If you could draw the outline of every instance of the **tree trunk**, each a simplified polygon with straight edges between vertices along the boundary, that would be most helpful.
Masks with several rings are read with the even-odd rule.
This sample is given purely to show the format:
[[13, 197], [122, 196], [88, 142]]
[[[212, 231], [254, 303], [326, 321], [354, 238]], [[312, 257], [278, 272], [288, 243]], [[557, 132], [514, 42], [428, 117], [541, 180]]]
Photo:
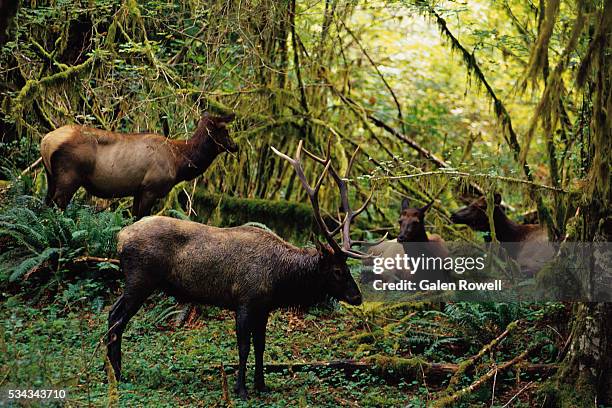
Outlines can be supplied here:
[[[612, 0], [605, 0], [598, 16], [598, 22], [587, 52], [581, 63], [577, 79], [579, 86], [591, 85], [594, 90], [593, 111], [590, 125], [591, 129], [590, 151], [591, 157], [581, 205], [581, 226], [573, 238], [585, 242], [610, 242], [612, 216], [609, 206], [611, 201], [610, 172], [612, 165], [611, 149], [612, 143], [612, 63], [609, 52], [612, 41]], [[544, 387], [548, 407], [585, 407], [612, 406], [612, 303], [579, 303], [574, 306], [574, 311], [569, 349], [556, 376]]]
[[575, 305], [570, 348], [553, 381], [545, 386], [546, 402], [546, 407], [587, 407], [610, 406], [612, 402], [612, 352], [612, 303], [580, 303]]

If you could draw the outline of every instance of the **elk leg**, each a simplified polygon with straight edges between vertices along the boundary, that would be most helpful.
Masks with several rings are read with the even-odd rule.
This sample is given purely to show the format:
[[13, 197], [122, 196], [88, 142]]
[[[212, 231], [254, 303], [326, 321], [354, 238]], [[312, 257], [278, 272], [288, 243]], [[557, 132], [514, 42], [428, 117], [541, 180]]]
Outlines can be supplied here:
[[239, 364], [238, 375], [234, 390], [242, 400], [248, 399], [248, 393], [246, 387], [246, 368], [250, 346], [251, 324], [251, 317], [245, 307], [240, 307], [236, 312], [236, 331], [239, 356]]
[[45, 166], [45, 170], [47, 182], [47, 193], [45, 201], [46, 206], [51, 206], [53, 202], [53, 196], [55, 195], [56, 187], [55, 179], [54, 177], [46, 167]]
[[67, 172], [61, 175], [58, 175], [57, 179], [55, 182], [55, 186], [54, 194], [52, 198], [52, 202], [56, 204], [60, 209], [65, 210], [70, 201], [72, 197], [81, 185], [78, 175], [72, 172]]
[[266, 328], [268, 317], [268, 313], [264, 313], [260, 316], [258, 316], [253, 325], [253, 343], [255, 355], [255, 375], [254, 377], [255, 389], [260, 392], [266, 392], [270, 389], [265, 385], [264, 372], [263, 356], [265, 349], [265, 342]]
[[140, 292], [138, 295], [130, 294], [126, 288], [123, 295], [114, 303], [109, 314], [108, 323], [109, 327], [107, 349], [107, 355], [115, 374], [116, 381], [121, 381], [121, 345], [122, 335], [130, 319], [135, 315], [151, 292], [151, 291]]
[[110, 363], [115, 374], [116, 379], [120, 382], [121, 370], [121, 339], [116, 333], [117, 328], [121, 319], [121, 316], [124, 312], [124, 297], [122, 294], [113, 305], [109, 313], [108, 324], [109, 328], [108, 332], [107, 351], [107, 356]]
[[141, 191], [134, 197], [133, 214], [137, 220], [145, 216], [149, 215], [157, 197], [151, 192], [146, 191]]

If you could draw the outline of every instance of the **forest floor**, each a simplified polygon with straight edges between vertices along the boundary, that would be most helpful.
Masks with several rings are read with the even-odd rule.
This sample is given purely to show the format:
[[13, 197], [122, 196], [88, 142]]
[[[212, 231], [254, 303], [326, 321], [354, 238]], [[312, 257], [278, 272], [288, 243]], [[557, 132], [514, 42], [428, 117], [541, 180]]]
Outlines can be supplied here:
[[[259, 395], [251, 391], [251, 399], [245, 403], [235, 398], [232, 391], [237, 357], [233, 313], [210, 307], [203, 308], [199, 316], [193, 317], [182, 327], [176, 327], [175, 318], [182, 308], [171, 299], [160, 295], [153, 297], [131, 321], [123, 337], [123, 366], [125, 381], [114, 387], [103, 368], [105, 353], [104, 338], [107, 327], [107, 312], [119, 288], [103, 288], [97, 283], [83, 279], [34, 304], [25, 294], [9, 297], [0, 305], [0, 388], [50, 388], [67, 390], [66, 406], [292, 406], [425, 406], [436, 398], [435, 393], [443, 389], [450, 375], [436, 380], [403, 373], [388, 366], [384, 375], [366, 366], [348, 371], [325, 367], [291, 369], [290, 364], [350, 359], [363, 361], [373, 354], [402, 357], [420, 356], [427, 361], [456, 363], [477, 352], [488, 338], [503, 331], [503, 326], [486, 335], [492, 324], [493, 309], [469, 310], [481, 314], [481, 336], [465, 337], [469, 327], [477, 322], [461, 322], [467, 315], [457, 308], [440, 311], [421, 304], [395, 306], [367, 303], [359, 308], [338, 304], [316, 308], [306, 313], [298, 311], [278, 311], [271, 316], [267, 332], [266, 365], [279, 364], [281, 368], [265, 374], [271, 392]], [[505, 360], [517, 354], [535, 339], [550, 336], [548, 317], [565, 313], [559, 304], [521, 306], [508, 314], [523, 313], [523, 318], [540, 322], [528, 331], [495, 349], [495, 356]], [[491, 383], [484, 386], [460, 406], [502, 406], [530, 381], [539, 382], [538, 378], [517, 379], [515, 371], [499, 373], [494, 397]], [[540, 349], [530, 361], [544, 363], [551, 361], [558, 350], [554, 347]], [[515, 398], [512, 406], [530, 406], [532, 395], [528, 390]], [[488, 369], [489, 363], [462, 379], [461, 385], [467, 385]], [[253, 366], [249, 365], [248, 386], [252, 390]], [[91, 296], [97, 292], [106, 292], [105, 296]]]

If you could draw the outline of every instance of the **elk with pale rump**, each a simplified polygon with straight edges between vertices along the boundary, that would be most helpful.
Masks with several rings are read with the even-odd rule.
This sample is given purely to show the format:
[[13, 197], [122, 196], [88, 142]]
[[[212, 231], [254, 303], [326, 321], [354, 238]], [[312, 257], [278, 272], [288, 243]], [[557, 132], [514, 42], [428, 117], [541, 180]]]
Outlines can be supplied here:
[[[338, 176], [331, 164], [329, 149], [325, 160], [304, 151], [300, 140], [295, 158], [291, 158], [273, 148], [274, 152], [291, 163], [307, 193], [313, 208], [313, 216], [328, 244], [318, 244], [317, 248], [297, 248], [271, 232], [252, 226], [219, 228], [188, 221], [159, 216], [147, 217], [123, 229], [118, 235], [118, 249], [122, 269], [126, 277], [124, 292], [110, 309], [107, 354], [116, 377], [121, 379], [121, 338], [127, 323], [151, 294], [158, 289], [185, 301], [222, 307], [236, 312], [236, 331], [239, 355], [239, 366], [235, 390], [241, 398], [246, 399], [248, 395], [246, 385], [246, 365], [252, 339], [255, 355], [255, 388], [259, 391], [267, 390], [264, 380], [263, 361], [266, 325], [271, 310], [290, 306], [307, 307], [331, 297], [358, 306], [362, 301], [361, 293], [347, 266], [348, 257], [359, 258], [368, 256], [351, 248], [350, 224], [359, 213], [364, 210], [369, 200], [358, 210], [352, 211], [348, 205], [348, 192], [346, 182]], [[339, 225], [332, 232], [327, 226], [319, 210], [318, 193], [327, 172], [333, 177], [339, 188], [345, 214]], [[302, 150], [314, 159], [324, 162], [324, 170], [313, 188], [308, 182], [301, 163]], [[342, 245], [335, 241], [334, 234], [342, 231]]]
[[67, 125], [48, 133], [41, 141], [41, 154], [48, 181], [47, 204], [53, 203], [63, 209], [67, 206], [75, 192], [82, 186], [90, 193], [101, 198], [134, 197], [133, 214], [137, 219], [149, 214], [156, 199], [163, 197], [179, 182], [193, 179], [205, 172], [219, 154], [226, 152], [237, 152], [237, 146], [230, 137], [226, 125], [234, 119], [234, 114], [220, 117], [203, 114], [191, 139], [185, 141], [171, 140], [154, 133], [125, 133], [111, 132], [78, 125]]

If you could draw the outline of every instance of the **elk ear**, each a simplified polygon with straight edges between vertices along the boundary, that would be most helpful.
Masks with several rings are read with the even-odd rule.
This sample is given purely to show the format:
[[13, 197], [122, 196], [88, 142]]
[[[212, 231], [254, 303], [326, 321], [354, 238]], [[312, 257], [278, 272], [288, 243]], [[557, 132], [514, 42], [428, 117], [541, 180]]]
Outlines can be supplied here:
[[226, 125], [234, 120], [236, 115], [233, 113], [231, 113], [226, 115], [217, 117], [214, 119], [216, 126], [220, 128], [224, 128]]
[[401, 205], [401, 210], [403, 211], [411, 207], [409, 205], [409, 200], [406, 196], [405, 198], [403, 198]]
[[434, 202], [433, 199], [431, 202], [427, 204], [423, 207], [419, 209], [419, 212], [423, 215], [430, 209]]
[[230, 123], [231, 122], [235, 119], [236, 115], [235, 113], [231, 113], [224, 116], [221, 116], [219, 119], [220, 122]]
[[501, 200], [501, 195], [499, 193], [495, 193], [494, 196], [494, 204], [497, 205], [501, 204], [502, 198]]

